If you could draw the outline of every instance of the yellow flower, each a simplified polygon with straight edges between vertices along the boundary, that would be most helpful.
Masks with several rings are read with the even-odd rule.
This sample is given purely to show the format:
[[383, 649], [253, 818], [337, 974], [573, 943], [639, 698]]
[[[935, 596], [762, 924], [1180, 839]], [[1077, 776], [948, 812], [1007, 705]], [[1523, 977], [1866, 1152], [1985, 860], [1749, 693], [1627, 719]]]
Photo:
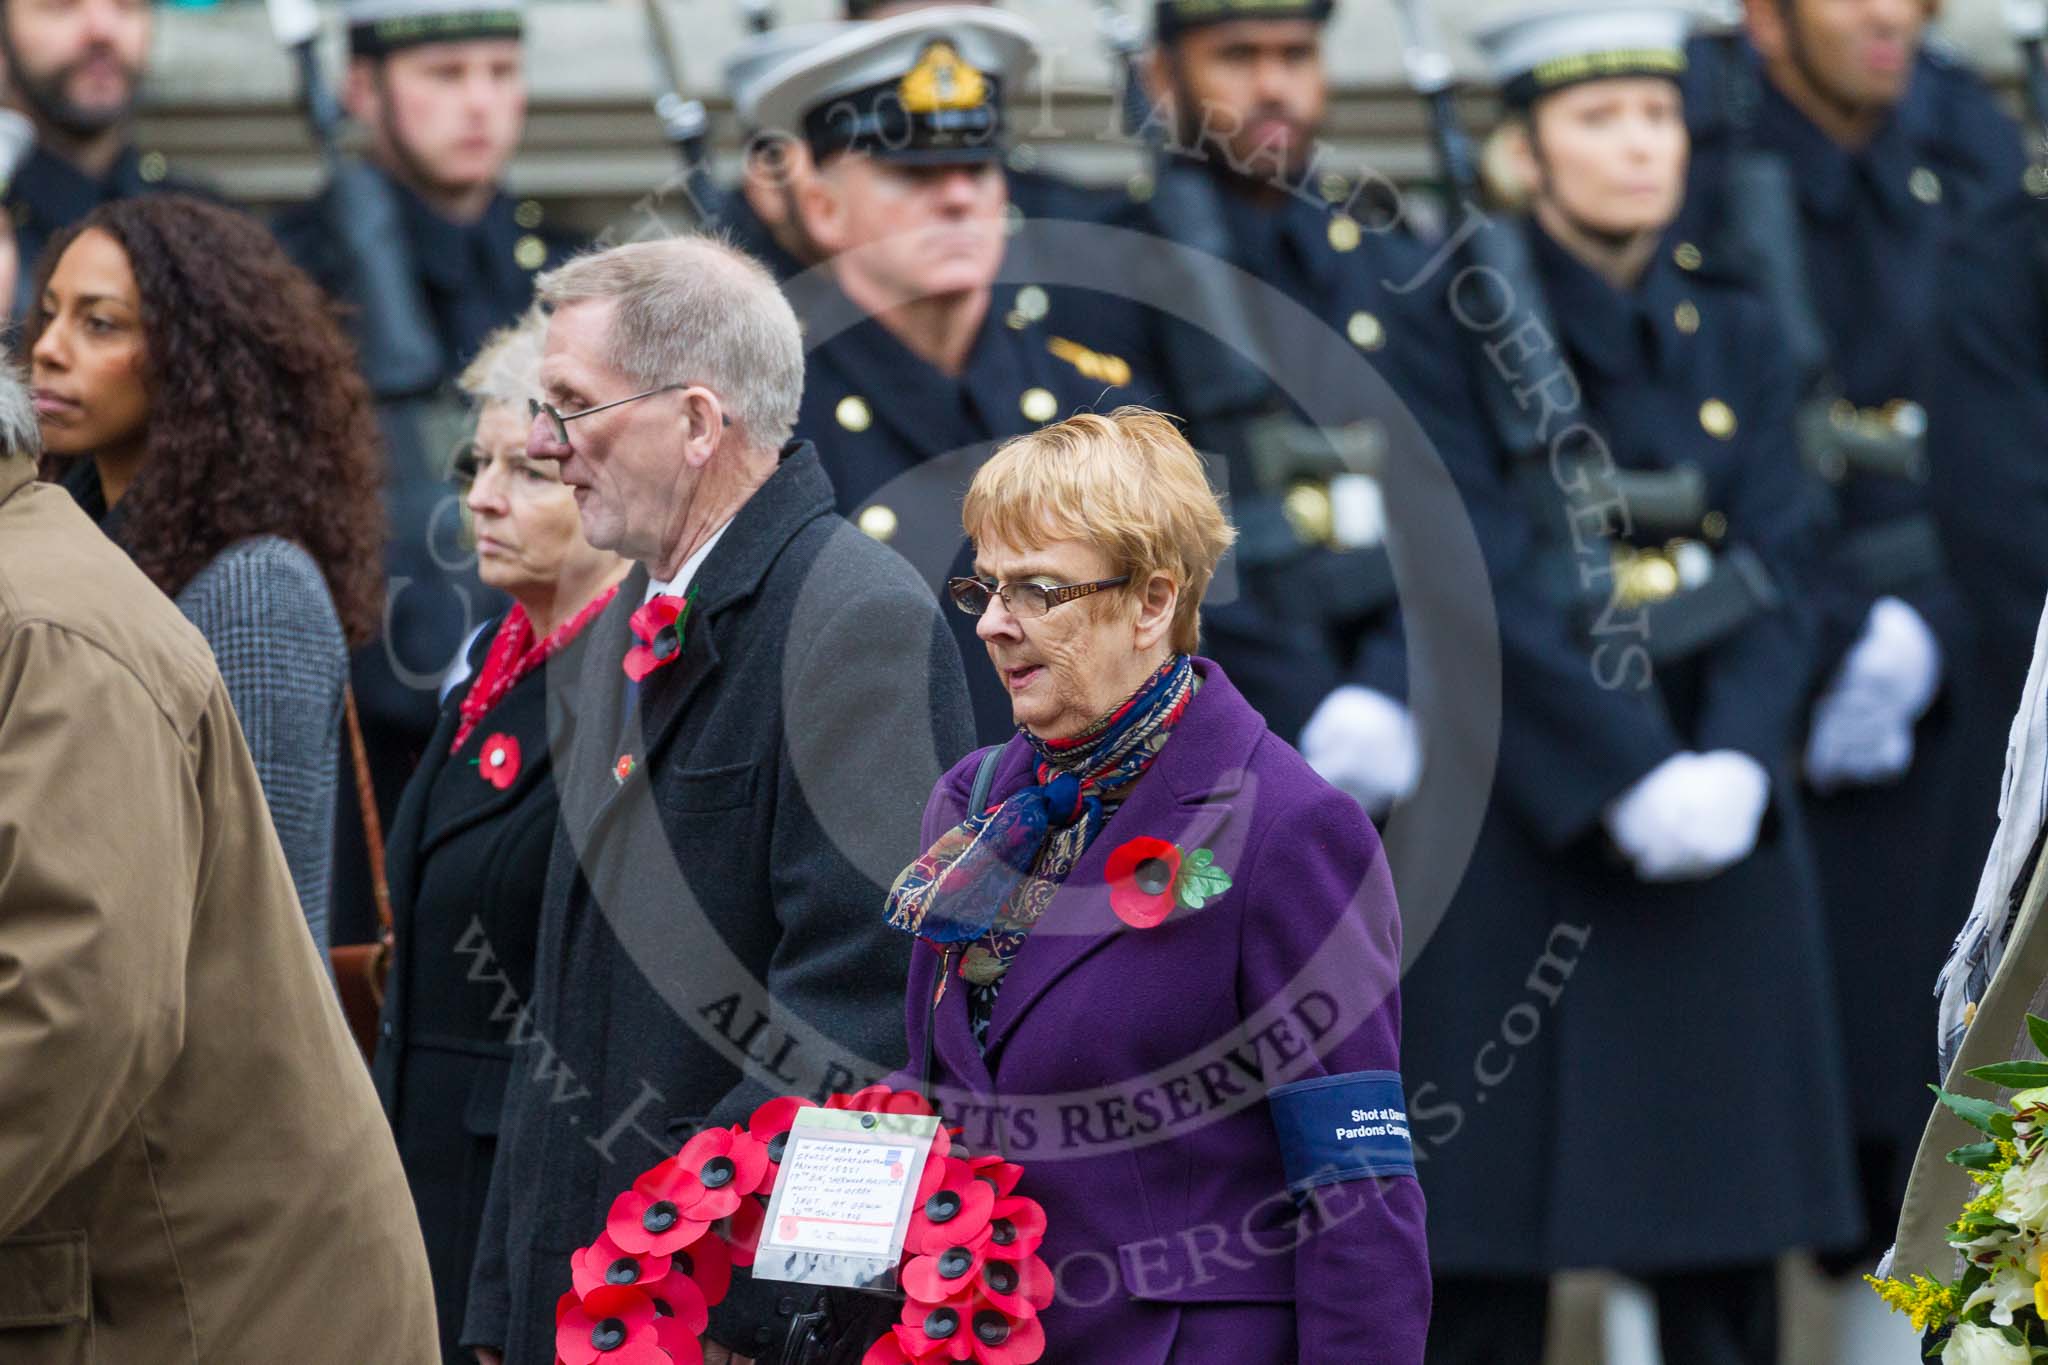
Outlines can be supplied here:
[[2012, 1141], [1999, 1140], [1996, 1144], [1998, 1154], [1989, 1166], [1983, 1169], [1967, 1169], [1966, 1173], [1971, 1180], [1981, 1186], [1995, 1182], [2018, 1161], [2018, 1149]]
[[2034, 1290], [2034, 1302], [2037, 1315], [2048, 1321], [2048, 1280], [2037, 1281]]
[[[1907, 1313], [1914, 1331], [1922, 1333], [1946, 1323], [1961, 1306], [1955, 1286], [1936, 1281], [1925, 1275], [1915, 1275], [1910, 1283], [1894, 1279], [1881, 1280], [1866, 1274], [1864, 1279], [1892, 1311]], [[2036, 1288], [2036, 1302], [2041, 1303], [2041, 1288]]]

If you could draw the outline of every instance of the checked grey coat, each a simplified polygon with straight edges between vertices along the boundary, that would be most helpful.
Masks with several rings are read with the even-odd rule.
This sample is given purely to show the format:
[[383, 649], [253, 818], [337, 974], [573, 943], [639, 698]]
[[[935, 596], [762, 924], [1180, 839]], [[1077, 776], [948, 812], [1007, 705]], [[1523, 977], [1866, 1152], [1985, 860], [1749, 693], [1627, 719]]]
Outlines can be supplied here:
[[[503, 1347], [508, 1365], [552, 1362], [555, 1303], [570, 1286], [569, 1254], [597, 1238], [613, 1198], [702, 1125], [740, 1122], [766, 1097], [850, 1090], [886, 1075], [904, 1061], [902, 1000], [911, 940], [883, 924], [885, 890], [918, 852], [920, 813], [934, 782], [973, 742], [961, 662], [934, 595], [903, 560], [834, 515], [833, 487], [808, 443], [786, 447], [779, 468], [743, 507], [696, 574], [682, 654], [631, 688], [620, 667], [649, 576], [638, 568], [591, 630], [583, 667], [549, 708], [561, 714], [552, 746], [562, 811], [539, 923], [533, 1003], [520, 1021], [462, 1343]], [[746, 1355], [775, 1355], [800, 1294], [738, 1277], [711, 1334]]]
[[242, 540], [224, 549], [177, 593], [175, 603], [211, 647], [253, 759], [313, 939], [324, 955], [329, 945], [328, 918], [339, 748], [348, 659], [342, 626], [321, 570], [306, 550], [291, 541], [268, 535]]

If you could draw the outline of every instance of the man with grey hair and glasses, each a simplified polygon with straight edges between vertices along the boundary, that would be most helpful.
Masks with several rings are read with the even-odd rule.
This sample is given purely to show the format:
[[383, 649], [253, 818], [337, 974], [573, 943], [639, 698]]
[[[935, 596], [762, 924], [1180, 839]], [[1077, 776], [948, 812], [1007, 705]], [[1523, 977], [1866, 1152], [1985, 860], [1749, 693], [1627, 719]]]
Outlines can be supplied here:
[[[743, 1122], [760, 1102], [783, 1093], [819, 1098], [879, 1079], [904, 1061], [900, 1006], [908, 956], [880, 913], [889, 884], [916, 852], [920, 815], [931, 785], [972, 743], [961, 661], [932, 594], [903, 561], [834, 515], [834, 490], [810, 444], [790, 441], [803, 386], [804, 352], [796, 318], [768, 273], [745, 253], [703, 237], [630, 244], [575, 260], [538, 281], [551, 315], [527, 450], [559, 464], [590, 543], [637, 561], [611, 609], [594, 624], [583, 669], [551, 704], [561, 816], [539, 926], [534, 997], [520, 1025], [463, 1338], [487, 1364], [545, 1365], [554, 1358], [555, 1302], [570, 1286], [570, 1254], [602, 1231], [612, 1198], [701, 1127]], [[810, 1293], [740, 1275], [709, 1327], [706, 1361], [775, 1358]]]

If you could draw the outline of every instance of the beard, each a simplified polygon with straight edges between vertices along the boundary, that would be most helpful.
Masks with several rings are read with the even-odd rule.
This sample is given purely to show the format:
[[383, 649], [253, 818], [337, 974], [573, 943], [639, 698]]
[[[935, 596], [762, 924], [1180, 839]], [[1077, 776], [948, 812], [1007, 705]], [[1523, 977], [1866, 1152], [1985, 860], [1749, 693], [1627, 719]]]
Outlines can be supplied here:
[[10, 63], [15, 69], [15, 84], [24, 101], [39, 118], [66, 136], [82, 140], [95, 137], [128, 121], [133, 111], [141, 74], [140, 69], [122, 64], [121, 68], [127, 81], [124, 96], [110, 103], [87, 105], [72, 100], [66, 91], [82, 68], [97, 60], [112, 58], [111, 50], [103, 47], [90, 50], [75, 60], [46, 73], [26, 72], [17, 58]]

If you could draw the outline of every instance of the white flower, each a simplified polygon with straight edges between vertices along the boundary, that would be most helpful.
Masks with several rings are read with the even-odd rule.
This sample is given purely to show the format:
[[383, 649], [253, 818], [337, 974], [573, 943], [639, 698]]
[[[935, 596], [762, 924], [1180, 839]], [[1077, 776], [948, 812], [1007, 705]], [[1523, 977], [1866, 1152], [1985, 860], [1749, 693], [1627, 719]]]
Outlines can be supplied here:
[[2048, 1161], [2037, 1160], [2004, 1172], [2000, 1189], [2001, 1199], [1994, 1212], [1999, 1219], [2030, 1231], [2040, 1231], [2048, 1220]]
[[2039, 1277], [2022, 1262], [2012, 1256], [2001, 1256], [1993, 1268], [1989, 1279], [1972, 1294], [1964, 1305], [1964, 1314], [1984, 1303], [1992, 1304], [1990, 1316], [1993, 1322], [2000, 1325], [2012, 1325], [2014, 1310], [2033, 1307], [2035, 1300], [2035, 1285]]
[[1998, 1329], [1965, 1323], [1957, 1327], [1944, 1348], [1940, 1358], [1944, 1365], [2031, 1365], [2031, 1352], [2026, 1346], [2012, 1344]]

